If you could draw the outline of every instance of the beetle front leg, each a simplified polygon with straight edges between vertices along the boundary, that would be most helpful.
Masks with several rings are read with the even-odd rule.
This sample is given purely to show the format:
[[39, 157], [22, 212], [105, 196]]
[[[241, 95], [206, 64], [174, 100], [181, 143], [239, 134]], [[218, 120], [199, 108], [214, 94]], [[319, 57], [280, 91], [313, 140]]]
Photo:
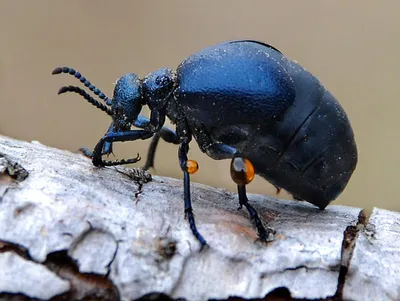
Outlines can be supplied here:
[[[161, 137], [166, 143], [171, 143], [176, 145], [180, 144], [179, 138], [175, 132], [166, 126], [162, 126], [159, 131], [155, 133], [152, 139], [148, 150], [147, 159], [143, 169], [148, 169], [154, 166], [154, 161], [155, 155], [159, 140]], [[133, 125], [140, 128], [144, 129], [148, 127], [150, 123], [150, 119], [140, 114], [137, 119]]]
[[266, 229], [263, 224], [256, 211], [248, 202], [246, 191], [246, 185], [252, 181], [254, 177], [254, 168], [250, 161], [242, 158], [236, 155], [231, 162], [231, 176], [234, 182], [237, 183], [239, 202], [240, 207], [237, 209], [241, 209], [244, 205], [246, 207], [252, 219], [255, 223], [258, 233], [260, 240], [266, 242], [273, 240], [273, 237], [276, 231], [269, 227]]
[[178, 154], [180, 166], [184, 174], [184, 192], [185, 214], [188, 219], [189, 224], [193, 234], [198, 240], [201, 244], [201, 249], [208, 244], [203, 237], [198, 231], [196, 227], [195, 222], [193, 211], [191, 203], [190, 188], [190, 178], [187, 164], [188, 160], [187, 155], [189, 148], [187, 141], [180, 144]]
[[[112, 142], [105, 142], [105, 143], [102, 150], [102, 155], [111, 155], [109, 154], [113, 153], [113, 147]], [[108, 130], [107, 129], [107, 134], [113, 133], [115, 131], [114, 126], [114, 122], [111, 122], [111, 123]]]
[[[105, 142], [103, 146], [102, 155], [108, 155], [113, 153], [112, 144], [112, 142]], [[93, 158], [93, 152], [91, 152], [88, 148], [84, 147], [83, 147], [79, 149], [86, 157]], [[111, 122], [111, 123], [106, 133], [106, 135], [114, 132], [114, 122]]]
[[115, 132], [107, 133], [98, 143], [95, 147], [93, 153], [93, 157], [92, 161], [95, 166], [113, 166], [118, 165], [135, 163], [139, 161], [140, 157], [139, 155], [135, 158], [123, 160], [107, 161], [102, 160], [102, 151], [104, 148], [105, 143], [133, 141], [140, 139], [147, 139], [153, 136], [153, 132], [145, 130], [131, 130], [133, 131]]

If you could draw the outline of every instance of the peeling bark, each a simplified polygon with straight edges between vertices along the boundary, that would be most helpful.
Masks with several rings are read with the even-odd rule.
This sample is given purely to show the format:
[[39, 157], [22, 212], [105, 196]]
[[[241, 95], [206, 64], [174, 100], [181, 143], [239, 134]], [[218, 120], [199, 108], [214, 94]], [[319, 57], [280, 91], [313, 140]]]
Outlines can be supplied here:
[[365, 295], [370, 300], [374, 300], [391, 301], [400, 300], [400, 214], [391, 211], [375, 208], [365, 227], [360, 231], [350, 263], [343, 291], [343, 297], [350, 300], [365, 300]]
[[64, 280], [49, 270], [44, 266], [25, 259], [12, 252], [5, 252], [0, 254], [1, 279], [0, 284], [0, 292], [6, 292], [16, 294], [23, 294], [32, 298], [49, 299], [53, 297], [69, 291], [70, 287], [69, 282]]
[[[82, 155], [47, 147], [36, 142], [28, 143], [0, 136], [0, 301], [29, 297], [44, 300], [158, 300], [182, 298], [189, 300], [227, 299], [234, 300], [254, 299], [273, 300], [369, 300], [368, 294], [357, 290], [362, 285], [390, 300], [399, 296], [398, 278], [399, 238], [399, 213], [376, 210], [368, 224], [362, 209], [332, 205], [322, 211], [305, 202], [281, 200], [249, 193], [249, 200], [261, 217], [276, 230], [275, 240], [267, 245], [257, 242], [257, 233], [245, 210], [238, 210], [237, 194], [195, 183], [191, 184], [193, 204], [198, 228], [208, 241], [209, 247], [200, 252], [198, 243], [184, 218], [182, 181], [163, 177], [154, 177], [140, 169], [131, 169], [122, 167], [96, 168]], [[374, 261], [375, 278], [367, 267], [363, 245], [368, 247], [368, 254], [381, 255]], [[378, 277], [386, 277], [387, 285], [382, 286]], [[386, 223], [376, 216], [385, 214]], [[3, 271], [8, 271], [7, 277], [1, 277]], [[25, 279], [18, 282], [9, 279]], [[42, 280], [43, 286], [35, 285]], [[389, 259], [395, 264], [387, 264]]]
[[[83, 233], [81, 237], [75, 240], [75, 241], [68, 251], [68, 255], [77, 262], [81, 272], [88, 273], [86, 272], [104, 275], [109, 274], [109, 268], [115, 258], [118, 246], [117, 242], [111, 233], [108, 233], [102, 230], [91, 229], [87, 232]], [[102, 256], [97, 256], [98, 252], [102, 254]]]

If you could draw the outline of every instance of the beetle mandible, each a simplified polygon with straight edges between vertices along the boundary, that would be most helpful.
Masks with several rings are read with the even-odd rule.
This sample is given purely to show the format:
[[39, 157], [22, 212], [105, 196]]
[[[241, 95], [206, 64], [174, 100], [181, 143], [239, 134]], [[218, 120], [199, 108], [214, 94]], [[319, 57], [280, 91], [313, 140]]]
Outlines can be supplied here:
[[[184, 177], [184, 197], [185, 211], [191, 230], [203, 247], [207, 243], [196, 227], [190, 197], [190, 174], [197, 170], [196, 162], [188, 160], [189, 145], [193, 136], [201, 151], [216, 160], [231, 159], [231, 176], [237, 185], [240, 208], [245, 206], [255, 223], [260, 240], [267, 241], [275, 233], [273, 229], [265, 227], [253, 207], [249, 204], [246, 192], [246, 186], [256, 174], [262, 177], [279, 189], [286, 189], [295, 199], [307, 201], [323, 209], [344, 190], [357, 165], [357, 149], [352, 128], [346, 113], [335, 98], [316, 77], [274, 47], [258, 41], [248, 40], [234, 40], [208, 47], [191, 55], [174, 70], [166, 68], [160, 69], [141, 79], [133, 73], [126, 74], [117, 81], [112, 100], [83, 77], [79, 72], [67, 67], [56, 68], [52, 74], [68, 73], [73, 75], [105, 102], [105, 106], [77, 86], [63, 86], [58, 93], [75, 92], [112, 117], [112, 122], [106, 134], [100, 140], [92, 152], [85, 148], [81, 150], [91, 158], [94, 166], [107, 166], [134, 163], [140, 160], [139, 156], [128, 160], [104, 161], [102, 155], [112, 153], [112, 142], [152, 138], [145, 167], [153, 166], [156, 148], [160, 137], [167, 142], [179, 145], [178, 158]], [[176, 132], [163, 125], [167, 116], [176, 127]], [[140, 114], [144, 104], [150, 108], [150, 119]], [[131, 130], [132, 125], [141, 130]]]

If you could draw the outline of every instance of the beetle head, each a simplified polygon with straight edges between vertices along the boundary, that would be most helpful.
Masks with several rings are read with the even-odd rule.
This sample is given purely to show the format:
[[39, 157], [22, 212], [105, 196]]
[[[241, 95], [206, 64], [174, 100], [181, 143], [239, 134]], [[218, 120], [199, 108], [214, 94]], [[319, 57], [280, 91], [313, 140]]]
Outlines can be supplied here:
[[122, 129], [131, 126], [128, 124], [135, 121], [141, 111], [143, 104], [142, 90], [142, 86], [141, 81], [136, 74], [128, 73], [118, 79], [114, 91], [112, 103], [112, 108], [114, 117], [114, 121], [118, 128]]
[[176, 77], [175, 72], [168, 68], [164, 68], [156, 71], [148, 75], [143, 81], [143, 93], [145, 102], [149, 106], [150, 110], [163, 108], [167, 103], [170, 96], [172, 94], [175, 83]]

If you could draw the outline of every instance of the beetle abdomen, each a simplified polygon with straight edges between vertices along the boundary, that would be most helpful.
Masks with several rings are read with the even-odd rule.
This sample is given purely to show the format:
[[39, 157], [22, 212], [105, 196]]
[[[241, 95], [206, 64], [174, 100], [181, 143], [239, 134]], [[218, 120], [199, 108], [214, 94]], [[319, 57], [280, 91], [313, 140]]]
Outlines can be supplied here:
[[272, 126], [261, 128], [259, 134], [254, 136], [253, 143], [249, 144], [250, 148], [246, 150], [246, 154], [255, 164], [256, 172], [264, 177], [270, 182], [279, 187], [283, 188], [298, 198], [310, 202], [323, 209], [344, 190], [357, 164], [357, 150], [353, 132], [347, 116], [343, 109], [334, 97], [311, 74], [292, 62], [288, 66], [296, 85], [296, 98], [291, 107], [287, 109], [283, 118]]
[[[176, 102], [186, 116], [189, 123], [196, 127], [202, 125], [210, 135], [213, 142], [227, 144], [249, 159], [254, 165], [256, 173], [260, 175], [276, 186], [286, 190], [297, 198], [307, 201], [323, 209], [344, 190], [357, 164], [357, 150], [351, 125], [343, 109], [337, 101], [312, 74], [293, 61], [283, 56], [280, 52], [261, 43], [253, 41], [237, 41], [220, 44], [200, 51], [191, 56], [179, 66], [177, 73], [178, 84], [174, 94]], [[209, 153], [214, 159], [219, 159], [218, 154]]]
[[294, 83], [284, 66], [286, 59], [277, 51], [264, 45], [251, 42], [235, 42], [233, 43], [224, 43], [207, 48], [192, 55], [180, 65], [177, 71], [177, 79], [178, 85], [174, 94], [176, 99], [184, 110], [187, 117], [206, 125], [224, 125], [246, 123], [263, 123], [281, 114], [293, 103], [295, 95]]

